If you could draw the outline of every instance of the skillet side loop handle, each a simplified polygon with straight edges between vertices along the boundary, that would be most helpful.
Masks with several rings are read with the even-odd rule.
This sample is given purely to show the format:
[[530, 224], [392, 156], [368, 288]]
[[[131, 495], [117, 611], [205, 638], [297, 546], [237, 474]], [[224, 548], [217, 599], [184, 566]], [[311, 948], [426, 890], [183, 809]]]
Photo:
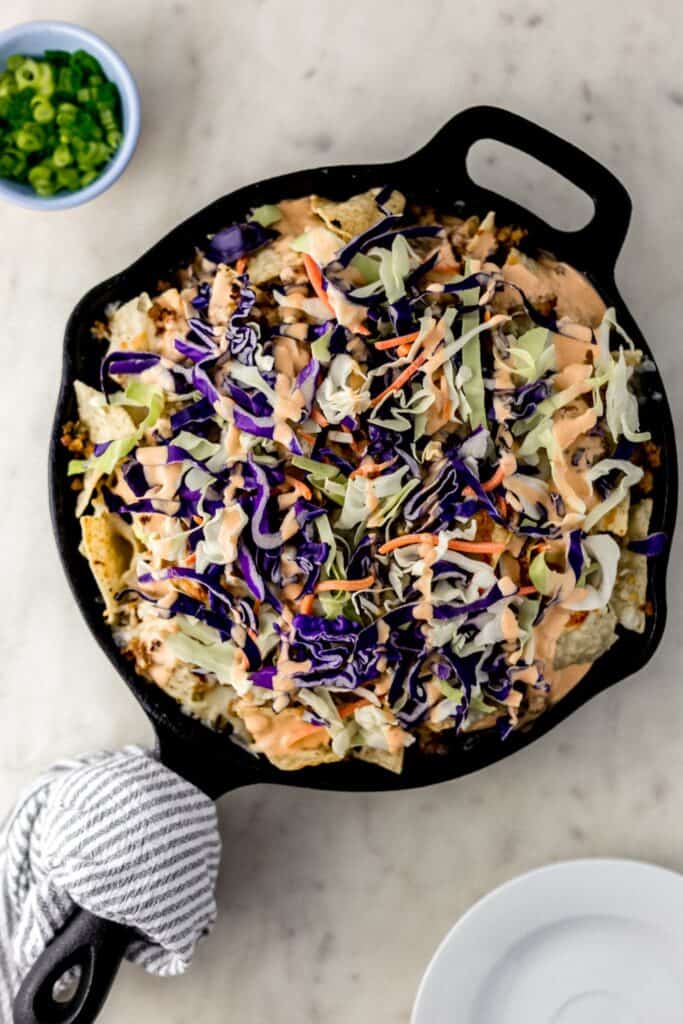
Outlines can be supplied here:
[[[80, 908], [45, 949], [24, 979], [14, 1000], [14, 1024], [92, 1024], [103, 1005], [118, 971], [126, 948], [131, 938], [130, 929], [123, 925], [100, 918]], [[81, 973], [75, 992], [68, 1001], [57, 1001], [53, 995], [54, 984], [72, 967], [80, 967]]]
[[594, 201], [594, 215], [587, 225], [576, 231], [558, 231], [574, 248], [583, 263], [599, 271], [613, 271], [627, 233], [632, 209], [630, 197], [622, 183], [604, 166], [571, 143], [521, 116], [501, 108], [489, 106], [477, 106], [465, 110], [453, 117], [425, 148], [425, 155], [443, 150], [460, 162], [466, 181], [471, 182], [466, 167], [467, 154], [474, 143], [483, 139], [492, 139], [515, 148], [540, 161], [586, 193]]

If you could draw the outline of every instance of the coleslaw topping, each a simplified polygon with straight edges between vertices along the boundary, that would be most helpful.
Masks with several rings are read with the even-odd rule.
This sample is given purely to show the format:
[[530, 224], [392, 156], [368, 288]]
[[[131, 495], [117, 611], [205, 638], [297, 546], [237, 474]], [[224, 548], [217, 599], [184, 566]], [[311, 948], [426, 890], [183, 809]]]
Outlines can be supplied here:
[[407, 205], [398, 191], [383, 187], [339, 203], [313, 196], [264, 206], [213, 236], [174, 285], [108, 310], [99, 390], [77, 382], [78, 422], [65, 427], [85, 545], [117, 641], [142, 674], [179, 699], [185, 709], [286, 769], [359, 756], [399, 771], [404, 749], [417, 741], [428, 746], [441, 731], [497, 727], [503, 736], [562, 696], [616, 640], [615, 625], [633, 620], [613, 598], [627, 570], [635, 574], [631, 607], [645, 608], [643, 561], [666, 542], [642, 525], [642, 484], [652, 447], [639, 421], [638, 386], [647, 364], [587, 280], [567, 264], [523, 254], [523, 231], [497, 227], [494, 215], [466, 220]]

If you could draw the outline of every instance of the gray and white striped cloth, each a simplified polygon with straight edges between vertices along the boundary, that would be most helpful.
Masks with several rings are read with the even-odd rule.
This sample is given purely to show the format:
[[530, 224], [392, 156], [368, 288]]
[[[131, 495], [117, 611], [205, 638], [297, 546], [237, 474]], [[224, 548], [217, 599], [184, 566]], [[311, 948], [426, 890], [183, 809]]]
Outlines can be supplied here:
[[95, 914], [134, 927], [138, 935], [125, 953], [129, 960], [160, 976], [178, 975], [188, 968], [198, 939], [209, 932], [217, 916], [214, 892], [220, 856], [220, 840], [214, 803], [198, 789], [159, 763], [152, 753], [134, 746], [112, 753], [102, 753], [58, 764], [25, 791], [0, 833], [0, 1022], [12, 1022], [11, 1001], [28, 969], [78, 905]]

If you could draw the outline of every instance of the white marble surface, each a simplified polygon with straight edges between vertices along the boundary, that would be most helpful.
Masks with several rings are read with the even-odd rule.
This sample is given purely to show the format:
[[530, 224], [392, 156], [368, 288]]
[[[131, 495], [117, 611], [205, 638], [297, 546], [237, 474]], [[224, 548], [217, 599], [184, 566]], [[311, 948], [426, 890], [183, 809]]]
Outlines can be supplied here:
[[[104, 197], [75, 211], [40, 215], [4, 205], [0, 211], [0, 477], [3, 481], [0, 725], [0, 812], [10, 806], [20, 786], [60, 755], [150, 739], [146, 722], [89, 636], [72, 602], [53, 547], [46, 498], [46, 454], [65, 318], [84, 289], [122, 267], [175, 223], [221, 193], [254, 179], [316, 163], [396, 158], [425, 140], [455, 111], [474, 102], [503, 103], [568, 136], [610, 166], [626, 184], [634, 199], [634, 222], [617, 274], [624, 294], [657, 354], [680, 425], [683, 394], [680, 329], [681, 191], [683, 84], [680, 57], [683, 9], [675, 0], [502, 3], [307, 0], [293, 3], [142, 0], [103, 4], [90, 0], [3, 0], [0, 29], [28, 18], [59, 16], [97, 30], [124, 54], [138, 80], [144, 106], [139, 152], [122, 180]], [[546, 861], [590, 855], [636, 856], [683, 869], [683, 772], [680, 602], [683, 588], [676, 548], [670, 577], [671, 619], [661, 648], [646, 670], [596, 700], [532, 748], [472, 778], [409, 794], [358, 796], [259, 788], [234, 793], [220, 804], [225, 853], [219, 889], [220, 921], [187, 976], [170, 982], [125, 967], [102, 1017], [104, 1024], [242, 1021], [251, 1024], [407, 1023], [419, 974], [447, 927], [481, 894], [517, 873]], [[564, 206], [563, 189], [544, 191], [531, 170], [513, 176], [521, 199], [534, 194], [557, 212]], [[485, 167], [500, 188], [512, 188], [499, 160]]]

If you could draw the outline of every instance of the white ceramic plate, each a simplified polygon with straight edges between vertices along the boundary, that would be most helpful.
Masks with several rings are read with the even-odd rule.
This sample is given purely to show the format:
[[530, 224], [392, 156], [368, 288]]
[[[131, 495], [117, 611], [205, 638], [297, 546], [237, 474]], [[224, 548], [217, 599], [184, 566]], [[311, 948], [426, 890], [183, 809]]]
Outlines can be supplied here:
[[578, 860], [549, 866], [514, 879], [485, 897], [462, 917], [440, 945], [420, 985], [411, 1024], [680, 1024], [683, 1020], [683, 875], [639, 862], [615, 860]]

